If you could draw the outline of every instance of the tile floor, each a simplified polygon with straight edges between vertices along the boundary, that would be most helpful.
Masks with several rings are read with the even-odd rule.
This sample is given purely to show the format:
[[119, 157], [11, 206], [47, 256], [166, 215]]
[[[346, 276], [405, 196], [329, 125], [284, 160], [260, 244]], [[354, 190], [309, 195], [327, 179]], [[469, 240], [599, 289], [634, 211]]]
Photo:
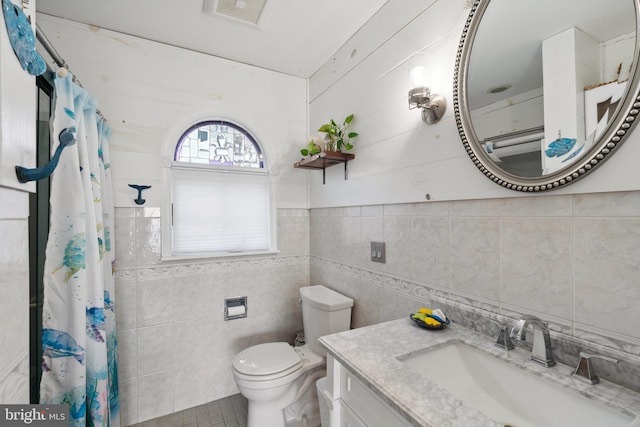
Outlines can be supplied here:
[[169, 415], [135, 424], [131, 427], [247, 427], [247, 400], [240, 393], [232, 396], [228, 397]]

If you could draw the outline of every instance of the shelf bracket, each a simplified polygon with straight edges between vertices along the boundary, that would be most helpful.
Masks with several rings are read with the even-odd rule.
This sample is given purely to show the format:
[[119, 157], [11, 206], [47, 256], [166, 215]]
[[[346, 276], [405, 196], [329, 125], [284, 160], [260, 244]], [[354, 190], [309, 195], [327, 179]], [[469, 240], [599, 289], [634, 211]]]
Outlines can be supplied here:
[[[344, 165], [344, 180], [348, 180], [347, 163], [345, 160]], [[326, 167], [324, 167], [322, 168], [323, 176], [323, 185], [325, 185], [326, 181], [326, 175], [325, 173]]]

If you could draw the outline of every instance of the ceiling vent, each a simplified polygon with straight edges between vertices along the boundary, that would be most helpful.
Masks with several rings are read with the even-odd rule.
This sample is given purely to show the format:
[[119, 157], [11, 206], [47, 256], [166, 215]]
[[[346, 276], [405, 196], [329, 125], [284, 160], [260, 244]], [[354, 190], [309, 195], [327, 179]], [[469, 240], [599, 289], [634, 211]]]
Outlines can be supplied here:
[[256, 25], [267, 0], [204, 0], [203, 9], [203, 13], [213, 13], [221, 15], [251, 24]]

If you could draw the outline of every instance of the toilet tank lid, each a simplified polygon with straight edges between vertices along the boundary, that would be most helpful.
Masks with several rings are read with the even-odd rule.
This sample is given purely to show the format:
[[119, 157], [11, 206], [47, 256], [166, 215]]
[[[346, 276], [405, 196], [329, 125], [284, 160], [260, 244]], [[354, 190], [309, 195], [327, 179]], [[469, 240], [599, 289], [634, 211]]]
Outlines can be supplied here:
[[322, 310], [329, 311], [335, 311], [353, 307], [353, 300], [341, 294], [321, 285], [301, 287], [300, 292], [303, 302]]

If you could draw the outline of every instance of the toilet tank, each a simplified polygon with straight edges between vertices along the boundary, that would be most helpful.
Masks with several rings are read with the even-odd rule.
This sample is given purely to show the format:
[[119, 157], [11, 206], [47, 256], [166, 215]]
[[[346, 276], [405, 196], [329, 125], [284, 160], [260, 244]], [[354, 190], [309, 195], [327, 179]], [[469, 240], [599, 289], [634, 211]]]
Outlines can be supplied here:
[[305, 338], [306, 344], [314, 351], [326, 357], [326, 350], [318, 343], [317, 339], [322, 336], [344, 331], [350, 329], [351, 317], [351, 311], [354, 300], [321, 285], [300, 288], [300, 293], [302, 301], [302, 309]]

